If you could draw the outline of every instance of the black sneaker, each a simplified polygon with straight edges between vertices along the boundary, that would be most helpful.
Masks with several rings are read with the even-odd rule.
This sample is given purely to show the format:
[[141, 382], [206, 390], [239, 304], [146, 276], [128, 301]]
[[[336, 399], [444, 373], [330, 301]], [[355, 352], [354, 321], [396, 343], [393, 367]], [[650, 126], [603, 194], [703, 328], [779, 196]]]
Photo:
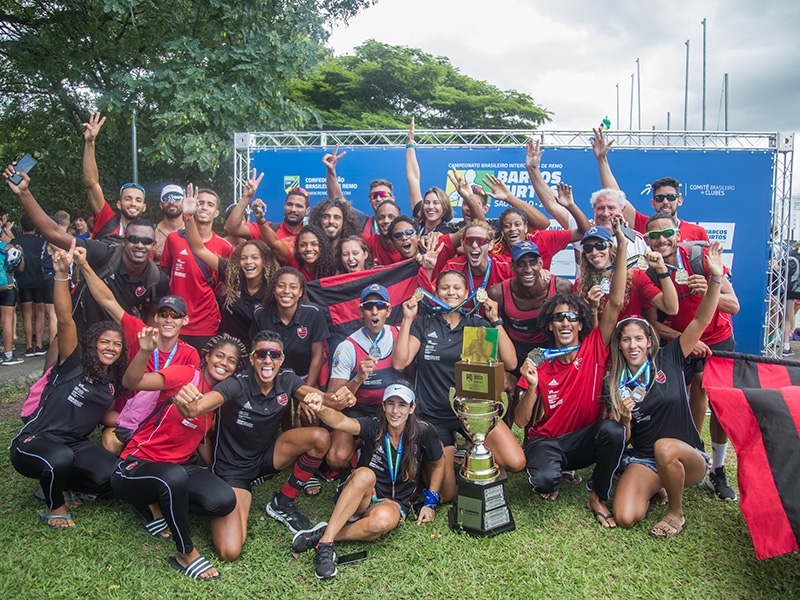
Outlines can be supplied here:
[[25, 357], [32, 357], [36, 356], [35, 349], [33, 348], [27, 348], [24, 354]]
[[22, 358], [16, 356], [15, 354], [10, 355], [12, 356], [4, 355], [2, 361], [2, 365], [7, 366], [13, 365], [20, 364], [24, 362]]
[[318, 579], [327, 579], [335, 577], [337, 573], [337, 568], [336, 561], [337, 557], [333, 543], [319, 543], [316, 548], [315, 569], [315, 574]]
[[707, 486], [714, 492], [718, 499], [726, 501], [736, 501], [737, 497], [736, 493], [729, 483], [725, 471], [725, 467], [721, 466], [715, 470], [709, 472], [706, 482]]
[[296, 553], [303, 553], [317, 546], [327, 527], [327, 522], [321, 522], [312, 528], [307, 530], [298, 531], [294, 536], [292, 540], [291, 547], [292, 551]]
[[278, 502], [278, 493], [275, 492], [272, 499], [266, 506], [266, 512], [270, 517], [283, 523], [289, 528], [292, 533], [309, 529], [311, 525], [310, 521], [298, 511], [294, 501], [290, 501], [288, 504], [284, 505]]
[[36, 347], [34, 353], [35, 356], [43, 356], [47, 354], [48, 350], [47, 348], [40, 347]]

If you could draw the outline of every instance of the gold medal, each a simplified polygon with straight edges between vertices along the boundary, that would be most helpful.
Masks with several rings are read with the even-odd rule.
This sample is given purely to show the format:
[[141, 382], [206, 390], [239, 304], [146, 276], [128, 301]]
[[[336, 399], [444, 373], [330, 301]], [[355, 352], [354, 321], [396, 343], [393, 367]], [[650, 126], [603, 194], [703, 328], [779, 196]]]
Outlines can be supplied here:
[[418, 302], [420, 302], [424, 297], [424, 292], [422, 288], [418, 288], [414, 291], [413, 296], [413, 298]]
[[546, 359], [543, 350], [540, 348], [535, 348], [528, 353], [528, 358], [532, 360], [537, 367], [543, 363]]
[[648, 269], [649, 265], [647, 259], [644, 255], [640, 255], [638, 258], [637, 263], [637, 268], [644, 271]]
[[675, 278], [675, 283], [677, 284], [684, 285], [688, 284], [689, 276], [687, 271], [683, 268], [676, 269]]
[[604, 295], [608, 295], [610, 293], [611, 287], [611, 281], [608, 277], [604, 277], [599, 283], [601, 290], [601, 291]]
[[488, 295], [485, 289], [486, 288], [481, 287], [476, 290], [476, 295], [475, 295], [477, 302], [482, 304], [483, 303], [488, 299]]

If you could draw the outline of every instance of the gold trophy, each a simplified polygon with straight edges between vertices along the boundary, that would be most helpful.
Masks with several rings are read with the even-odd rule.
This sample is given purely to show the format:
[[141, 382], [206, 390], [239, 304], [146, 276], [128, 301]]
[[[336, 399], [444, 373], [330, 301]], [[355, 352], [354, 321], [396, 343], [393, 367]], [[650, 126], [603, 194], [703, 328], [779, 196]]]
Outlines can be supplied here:
[[515, 528], [513, 517], [507, 504], [504, 485], [506, 478], [505, 470], [497, 465], [490, 450], [484, 444], [486, 437], [503, 417], [507, 409], [508, 402], [504, 389], [504, 365], [497, 361], [497, 331], [493, 329], [465, 327], [462, 353], [462, 360], [456, 363], [456, 387], [450, 389], [450, 403], [473, 447], [466, 453], [463, 465], [455, 472], [459, 490], [458, 497], [449, 514], [450, 529], [466, 532], [478, 537], [490, 537]]

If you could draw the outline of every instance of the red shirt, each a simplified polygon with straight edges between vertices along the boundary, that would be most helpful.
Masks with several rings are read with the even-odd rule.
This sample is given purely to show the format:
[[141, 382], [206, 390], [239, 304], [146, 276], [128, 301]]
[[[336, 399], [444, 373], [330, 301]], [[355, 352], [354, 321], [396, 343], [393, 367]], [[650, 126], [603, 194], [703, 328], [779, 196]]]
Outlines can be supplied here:
[[[275, 231], [276, 235], [286, 246], [291, 253], [294, 249], [296, 234], [287, 228], [284, 222], [281, 222], [279, 226]], [[263, 236], [262, 236], [259, 224], [254, 222], [248, 222], [247, 226], [250, 232], [250, 239], [263, 241]], [[268, 222], [267, 225], [271, 227], [272, 223]]]
[[541, 436], [550, 438], [579, 430], [600, 420], [604, 407], [601, 391], [609, 349], [605, 344], [599, 329], [595, 329], [583, 340], [574, 360], [565, 364], [558, 358], [546, 361], [538, 366], [538, 392], [541, 396], [544, 414], [540, 420], [529, 429], [529, 438]]
[[[679, 223], [679, 229], [681, 232], [680, 242], [695, 241], [701, 241], [710, 242], [706, 230], [701, 226], [678, 219]], [[634, 229], [642, 234], [646, 233], [646, 225], [648, 217], [637, 211], [634, 224]]]
[[439, 242], [439, 246], [443, 248], [438, 255], [437, 262], [432, 274], [434, 282], [439, 273], [446, 269], [446, 264], [452, 259], [457, 256], [457, 250], [453, 244], [451, 234], [445, 234], [440, 237]]
[[[528, 234], [527, 239], [537, 244], [539, 249], [542, 261], [542, 268], [549, 270], [551, 266], [552, 259], [556, 254], [567, 247], [571, 241], [572, 230], [554, 230], [538, 230]], [[511, 251], [508, 245], [502, 240], [493, 248], [491, 256], [496, 257], [502, 260], [511, 261]]]
[[372, 256], [374, 266], [388, 266], [394, 264], [403, 260], [399, 252], [392, 244], [392, 250], [386, 250], [380, 242], [380, 234], [363, 234], [363, 237], [369, 249]]
[[[182, 334], [192, 336], [206, 336], [215, 335], [219, 328], [221, 317], [216, 298], [216, 289], [219, 280], [217, 272], [204, 265], [211, 275], [213, 287], [209, 286], [205, 274], [199, 265], [188, 244], [187, 240], [176, 231], [169, 234], [166, 239], [160, 265], [164, 268], [169, 268], [170, 286], [172, 293], [181, 297], [186, 301], [190, 322], [182, 328]], [[228, 259], [232, 252], [231, 244], [213, 232], [211, 239], [204, 243], [205, 247], [218, 256]]]
[[[152, 352], [146, 368], [147, 373], [158, 371], [168, 366], [179, 365], [184, 365], [196, 368], [200, 362], [197, 349], [178, 339], [174, 356], [169, 360], [170, 353]], [[143, 321], [125, 312], [122, 318], [121, 323], [127, 344], [129, 360], [132, 360], [139, 350], [138, 333], [147, 326]], [[157, 356], [159, 365], [154, 364]]]
[[295, 256], [294, 251], [290, 252], [284, 265], [287, 266], [292, 267], [300, 271], [300, 272], [307, 281], [312, 281], [316, 278], [303, 266], [302, 266]]
[[[680, 285], [675, 281], [679, 302], [679, 310], [677, 315], [667, 317], [664, 324], [679, 332], [683, 332], [695, 315], [702, 298], [698, 295], [693, 293], [689, 285]], [[701, 336], [701, 341], [708, 345], [718, 343], [727, 339], [733, 335], [732, 319], [730, 314], [716, 310], [711, 322]], [[693, 274], [690, 263], [690, 251], [688, 247], [679, 246], [678, 251], [682, 259], [683, 265], [689, 275]], [[670, 267], [670, 275], [674, 282], [676, 270]], [[707, 249], [703, 247], [704, 267]], [[724, 273], [728, 274], [728, 269], [724, 267]]]
[[[468, 293], [480, 287], [487, 289], [496, 284], [502, 283], [504, 280], [511, 279], [514, 275], [507, 262], [489, 257], [489, 264], [487, 268], [489, 271], [489, 276], [486, 285], [482, 285], [483, 280], [482, 277], [473, 278], [472, 286], [469, 285], [469, 266], [465, 255], [447, 262], [443, 270], [449, 270], [451, 269], [462, 272], [467, 277], [468, 287]], [[482, 304], [478, 312], [481, 316], [485, 316], [485, 311]], [[474, 305], [470, 301], [464, 308], [470, 308]]]
[[[623, 319], [633, 315], [642, 316], [644, 308], [650, 308], [652, 299], [662, 292], [660, 288], [654, 284], [644, 271], [642, 271], [637, 268], [631, 268], [632, 277], [630, 297], [627, 303], [622, 307], [618, 318], [618, 322]], [[579, 288], [580, 278], [577, 278], [573, 286], [573, 290], [577, 293]], [[602, 309], [598, 311], [598, 323], [602, 317]], [[608, 277], [611, 278], [612, 272], [608, 272]]]
[[[93, 226], [92, 239], [97, 235], [109, 221], [117, 215], [107, 202], [105, 202], [100, 212], [93, 216]], [[123, 230], [119, 233], [124, 235], [124, 227], [122, 226], [122, 222], [120, 219], [120, 228]]]
[[[181, 415], [173, 403], [168, 401], [184, 386], [193, 381], [196, 373], [200, 379], [203, 375], [192, 367], [178, 365], [169, 367], [160, 372], [164, 378], [164, 385], [156, 405], [162, 407], [161, 411], [141, 424], [121, 454], [124, 459], [140, 458], [149, 461], [176, 464], [181, 464], [188, 461], [214, 422], [214, 412], [203, 414], [193, 418], [187, 418]], [[201, 390], [209, 391], [212, 386], [208, 381], [196, 386]]]

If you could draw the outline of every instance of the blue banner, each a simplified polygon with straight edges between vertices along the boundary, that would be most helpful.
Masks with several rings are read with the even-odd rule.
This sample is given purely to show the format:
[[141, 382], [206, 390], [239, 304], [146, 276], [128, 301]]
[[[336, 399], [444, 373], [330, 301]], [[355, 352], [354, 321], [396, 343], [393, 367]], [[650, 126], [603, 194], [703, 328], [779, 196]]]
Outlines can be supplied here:
[[[770, 151], [680, 150], [655, 148], [651, 150], [616, 149], [609, 152], [609, 161], [620, 186], [637, 210], [647, 215], [652, 214], [650, 182], [669, 175], [681, 181], [684, 201], [678, 212], [682, 219], [701, 224], [709, 233], [710, 240], [720, 240], [725, 250], [725, 262], [733, 271], [732, 281], [741, 305], [740, 313], [733, 318], [738, 351], [760, 354], [766, 306], [774, 155]], [[514, 195], [542, 209], [534, 193], [524, 166], [525, 148], [460, 148], [418, 147], [417, 152], [423, 190], [435, 186], [445, 189], [456, 207], [461, 203], [445, 174], [453, 167], [470, 181], [480, 183], [487, 173], [505, 182]], [[295, 149], [255, 150], [251, 152], [250, 167], [266, 173], [255, 196], [267, 202], [268, 220], [281, 221], [286, 189], [299, 185], [309, 192], [312, 204], [327, 197], [322, 157], [333, 149]], [[379, 177], [393, 182], [398, 203], [406, 214], [410, 214], [405, 172], [405, 148], [343, 147], [347, 154], [337, 165], [339, 183], [346, 198], [358, 209], [371, 215], [368, 194], [370, 181]], [[589, 203], [590, 194], [600, 187], [597, 165], [587, 139], [587, 149], [547, 148], [540, 167], [546, 181], [554, 188], [561, 180], [571, 185], [576, 202], [589, 217], [593, 215]], [[574, 274], [571, 251], [565, 251], [554, 263], [553, 272], [566, 275]], [[492, 200], [488, 216], [497, 218], [507, 205]], [[461, 218], [459, 209], [455, 208], [456, 220]]]

